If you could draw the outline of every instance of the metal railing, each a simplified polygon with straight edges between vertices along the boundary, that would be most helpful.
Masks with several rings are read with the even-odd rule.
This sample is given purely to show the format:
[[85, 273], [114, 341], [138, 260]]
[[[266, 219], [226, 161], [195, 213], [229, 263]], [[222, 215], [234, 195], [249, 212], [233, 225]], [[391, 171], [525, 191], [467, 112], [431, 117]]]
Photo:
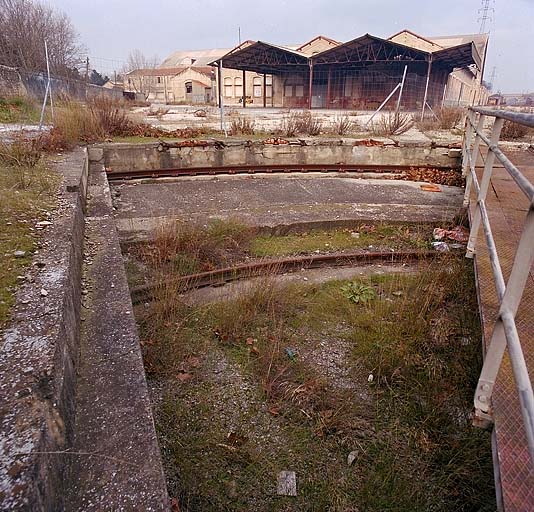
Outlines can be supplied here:
[[[523, 294], [534, 259], [534, 187], [520, 171], [503, 153], [498, 146], [499, 137], [505, 120], [534, 128], [534, 115], [507, 111], [473, 107], [468, 112], [466, 133], [463, 150], [463, 171], [466, 181], [464, 205], [468, 206], [472, 190], [476, 204], [472, 214], [470, 234], [466, 256], [473, 257], [475, 252], [475, 245], [481, 225], [483, 229], [495, 282], [499, 304], [498, 315], [485, 356], [474, 399], [475, 415], [474, 425], [484, 426], [493, 423], [491, 401], [493, 389], [506, 347], [508, 351], [519, 397], [531, 462], [534, 466], [534, 395], [515, 321], [515, 317]], [[508, 282], [505, 282], [490, 224], [486, 203], [486, 197], [490, 184], [495, 158], [499, 161], [529, 201], [529, 206]], [[476, 173], [476, 163], [479, 156], [481, 142], [488, 148], [480, 183]], [[489, 139], [483, 133], [484, 125], [493, 118], [493, 123]]]

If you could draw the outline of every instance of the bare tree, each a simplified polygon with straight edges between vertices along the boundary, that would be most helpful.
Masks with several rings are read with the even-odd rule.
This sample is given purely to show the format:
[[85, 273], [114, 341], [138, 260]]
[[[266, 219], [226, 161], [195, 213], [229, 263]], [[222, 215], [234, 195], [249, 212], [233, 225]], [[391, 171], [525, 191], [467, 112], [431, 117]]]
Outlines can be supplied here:
[[12, 66], [28, 72], [43, 71], [47, 68], [43, 41], [47, 42], [52, 74], [64, 75], [79, 67], [83, 49], [79, 43], [78, 36], [68, 16], [37, 0], [0, 0], [0, 64]]
[[155, 71], [159, 64], [159, 60], [157, 56], [147, 57], [140, 50], [136, 49], [130, 52], [125, 70], [124, 71], [125, 86], [134, 92], [143, 94], [146, 100], [154, 90], [157, 82], [157, 73]]

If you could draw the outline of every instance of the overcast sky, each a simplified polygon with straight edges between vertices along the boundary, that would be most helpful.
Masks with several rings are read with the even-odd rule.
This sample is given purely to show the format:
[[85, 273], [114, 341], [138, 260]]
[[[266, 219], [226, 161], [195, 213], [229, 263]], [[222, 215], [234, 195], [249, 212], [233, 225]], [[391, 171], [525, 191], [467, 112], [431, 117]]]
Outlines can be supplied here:
[[[481, 6], [482, 0], [403, 0], [270, 0], [266, 1], [236, 0], [48, 0], [51, 5], [67, 13], [78, 31], [82, 42], [88, 48], [92, 66], [109, 74], [126, 60], [130, 50], [137, 48], [147, 55], [156, 55], [162, 60], [175, 50], [200, 49], [235, 46], [238, 42], [238, 28], [241, 27], [241, 39], [263, 40], [277, 44], [291, 44], [302, 43], [319, 34], [344, 42], [366, 33], [386, 38], [405, 27], [425, 36], [479, 33], [478, 10]], [[534, 0], [494, 0], [495, 13], [490, 12], [492, 20], [487, 24], [491, 32], [485, 77], [489, 82], [494, 65], [496, 69], [495, 89], [504, 92], [524, 92], [534, 90]]]

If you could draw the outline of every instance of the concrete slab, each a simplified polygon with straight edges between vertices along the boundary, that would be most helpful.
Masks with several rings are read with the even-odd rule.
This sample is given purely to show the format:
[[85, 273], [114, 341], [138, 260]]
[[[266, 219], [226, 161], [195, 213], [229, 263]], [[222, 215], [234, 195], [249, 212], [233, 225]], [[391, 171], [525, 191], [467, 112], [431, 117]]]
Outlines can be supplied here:
[[315, 175], [274, 176], [270, 175], [232, 176], [222, 176], [205, 178], [182, 178], [172, 181], [131, 184], [114, 187], [115, 216], [121, 237], [146, 233], [167, 221], [177, 219], [202, 222], [212, 219], [234, 218], [251, 225], [274, 227], [302, 223], [316, 223], [332, 221], [411, 222], [446, 222], [451, 220], [461, 209], [463, 193], [461, 188], [440, 185], [441, 192], [427, 192], [422, 190], [420, 182], [351, 178], [344, 174], [326, 176], [319, 173]]

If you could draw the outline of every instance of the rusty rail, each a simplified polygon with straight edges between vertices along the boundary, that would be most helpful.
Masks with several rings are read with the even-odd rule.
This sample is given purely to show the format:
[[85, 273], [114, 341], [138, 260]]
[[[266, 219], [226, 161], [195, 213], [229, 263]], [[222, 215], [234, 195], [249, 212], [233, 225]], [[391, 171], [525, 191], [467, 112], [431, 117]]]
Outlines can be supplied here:
[[[242, 264], [230, 267], [184, 276], [171, 281], [182, 292], [194, 289], [210, 286], [219, 286], [232, 281], [264, 275], [269, 272], [279, 274], [293, 269], [341, 266], [353, 263], [370, 264], [379, 261], [385, 263], [392, 263], [425, 260], [443, 256], [435, 251], [399, 251], [397, 252], [369, 252], [365, 253], [359, 252], [312, 255], [260, 261], [250, 264]], [[132, 300], [135, 304], [151, 299], [158, 284], [153, 283], [137, 287], [131, 289]]]
[[112, 169], [106, 169], [107, 176], [110, 181], [134, 179], [189, 176], [214, 175], [224, 174], [228, 175], [245, 174], [266, 173], [273, 174], [277, 173], [282, 174], [315, 172], [330, 173], [360, 173], [370, 172], [390, 174], [396, 174], [413, 169], [431, 169], [452, 171], [451, 166], [419, 166], [370, 164], [360, 165], [336, 163], [338, 164], [285, 164], [218, 166], [200, 167], [147, 169], [139, 170], [116, 171]]

